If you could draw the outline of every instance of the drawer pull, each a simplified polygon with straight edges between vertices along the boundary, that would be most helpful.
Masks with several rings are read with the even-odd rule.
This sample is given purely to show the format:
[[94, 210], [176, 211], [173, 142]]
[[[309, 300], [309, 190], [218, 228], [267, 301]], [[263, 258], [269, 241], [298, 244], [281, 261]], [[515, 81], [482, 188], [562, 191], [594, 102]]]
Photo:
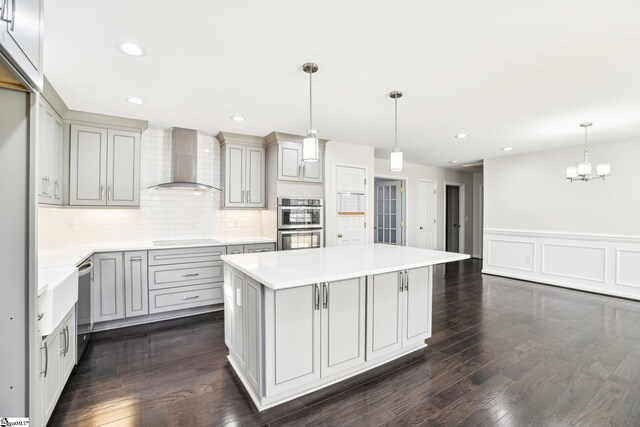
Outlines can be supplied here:
[[142, 261], [142, 257], [131, 257], [130, 260], [131, 262], [136, 261]]
[[181, 277], [195, 277], [200, 275], [200, 273], [187, 273], [189, 274], [185, 274]]
[[200, 298], [200, 296], [198, 295], [195, 296], [185, 297], [184, 296], [183, 300], [192, 300]]

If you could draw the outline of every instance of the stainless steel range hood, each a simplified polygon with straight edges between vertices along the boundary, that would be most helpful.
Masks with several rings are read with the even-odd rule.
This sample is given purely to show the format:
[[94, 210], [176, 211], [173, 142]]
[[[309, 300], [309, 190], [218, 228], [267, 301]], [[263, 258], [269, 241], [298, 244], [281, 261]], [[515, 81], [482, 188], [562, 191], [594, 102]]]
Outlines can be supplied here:
[[199, 190], [203, 191], [212, 190], [222, 191], [221, 189], [205, 184], [197, 182], [197, 160], [198, 156], [197, 137], [197, 130], [174, 127], [172, 138], [171, 181], [149, 187], [147, 189], [167, 189], [190, 190]]

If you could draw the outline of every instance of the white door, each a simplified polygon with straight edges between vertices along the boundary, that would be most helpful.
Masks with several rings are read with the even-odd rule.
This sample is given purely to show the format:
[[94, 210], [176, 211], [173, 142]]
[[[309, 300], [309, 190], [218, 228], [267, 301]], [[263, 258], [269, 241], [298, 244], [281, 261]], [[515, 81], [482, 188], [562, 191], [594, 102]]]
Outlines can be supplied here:
[[382, 181], [376, 183], [376, 197], [374, 234], [376, 243], [382, 243], [396, 245], [402, 245], [402, 196], [403, 187], [401, 181]]
[[322, 365], [321, 369], [323, 377], [337, 373], [346, 369], [353, 368], [365, 362], [365, 277], [322, 284], [322, 310], [321, 314], [322, 322], [321, 332], [322, 338]]
[[345, 166], [336, 166], [336, 190], [339, 198], [341, 193], [361, 195], [362, 205], [361, 209], [364, 214], [359, 214], [355, 212], [349, 212], [345, 215], [338, 212], [336, 220], [337, 246], [354, 246], [366, 244], [366, 216], [364, 213], [366, 209], [366, 171], [364, 168]]
[[42, 384], [41, 384], [44, 419], [48, 420], [54, 409], [57, 401], [58, 395], [62, 388], [61, 363], [61, 352], [63, 349], [61, 345], [61, 338], [60, 329], [56, 329], [56, 331], [48, 336], [44, 340], [41, 352], [42, 361], [41, 362], [41, 378]]
[[107, 204], [119, 206], [135, 206], [139, 205], [140, 181], [140, 134], [134, 132], [114, 130], [108, 130], [107, 179]]
[[246, 169], [246, 207], [265, 207], [265, 150], [263, 147], [246, 146], [246, 160], [247, 164]]
[[76, 125], [71, 125], [70, 171], [70, 205], [106, 205], [105, 192], [107, 160], [107, 129]]
[[94, 255], [94, 287], [92, 291], [93, 309], [93, 313], [94, 321], [96, 322], [120, 319], [125, 317], [124, 292], [123, 255], [120, 251], [115, 253], [104, 253]]
[[432, 310], [431, 299], [431, 267], [422, 267], [408, 270], [408, 274], [405, 280], [404, 288], [403, 327], [403, 347], [405, 347], [423, 343], [431, 334], [431, 314]]
[[401, 318], [403, 305], [402, 300], [403, 293], [400, 289], [400, 272], [392, 272], [378, 275], [370, 276], [367, 285], [367, 326], [367, 361], [373, 360], [384, 355], [398, 351], [402, 346]]
[[125, 317], [131, 317], [149, 314], [148, 298], [147, 261], [147, 251], [137, 251], [135, 252], [127, 252], [124, 254], [125, 292]]
[[246, 152], [244, 146], [227, 144], [225, 150], [225, 207], [245, 207], [245, 169], [246, 163], [245, 158]]
[[[267, 361], [267, 372], [266, 395], [271, 396], [307, 384], [320, 378], [320, 304], [316, 307], [318, 292], [318, 285], [304, 286], [275, 291], [273, 301], [266, 310], [273, 311], [274, 321], [271, 331], [266, 332], [267, 336], [267, 355], [272, 355], [275, 359], [272, 364]], [[269, 336], [273, 337], [270, 341]]]
[[419, 247], [426, 249], [435, 249], [436, 237], [436, 209], [437, 204], [436, 195], [436, 183], [425, 181], [418, 181], [417, 185], [418, 211], [418, 217], [417, 226], [419, 235], [419, 239], [418, 243]]
[[302, 146], [300, 143], [290, 142], [278, 143], [278, 180], [289, 180], [298, 181], [300, 180], [302, 161]]

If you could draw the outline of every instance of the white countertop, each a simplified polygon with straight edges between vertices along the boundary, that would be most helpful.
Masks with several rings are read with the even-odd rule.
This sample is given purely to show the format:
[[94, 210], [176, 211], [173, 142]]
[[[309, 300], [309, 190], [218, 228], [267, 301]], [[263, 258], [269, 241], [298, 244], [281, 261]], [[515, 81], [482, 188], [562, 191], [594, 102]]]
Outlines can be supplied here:
[[229, 255], [221, 256], [224, 261], [271, 289], [277, 290], [316, 283], [337, 281], [355, 277], [391, 272], [468, 259], [470, 255], [400, 246], [377, 244], [362, 246], [351, 246], [272, 252]]
[[[207, 247], [269, 243], [276, 243], [275, 239], [259, 237], [246, 237], [224, 238], [215, 242], [159, 246], [150, 241], [119, 243], [103, 243], [88, 245], [78, 245], [61, 247], [51, 251], [40, 251], [38, 255], [38, 268], [39, 272], [38, 287], [40, 296], [49, 287], [55, 286], [56, 278], [64, 279], [64, 271], [73, 270], [86, 259], [95, 253], [106, 252], [132, 251], [166, 249], [175, 249], [193, 247]], [[54, 271], [60, 272], [59, 276], [50, 272]]]

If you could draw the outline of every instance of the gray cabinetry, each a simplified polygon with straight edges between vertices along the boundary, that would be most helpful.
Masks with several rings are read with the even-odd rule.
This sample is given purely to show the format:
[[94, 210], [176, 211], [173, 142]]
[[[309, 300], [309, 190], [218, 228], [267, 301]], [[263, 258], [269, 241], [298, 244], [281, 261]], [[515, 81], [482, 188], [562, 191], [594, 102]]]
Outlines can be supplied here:
[[224, 193], [222, 203], [224, 208], [266, 208], [266, 151], [261, 138], [245, 135], [226, 133], [220, 132], [217, 137], [221, 144], [221, 181]]
[[140, 133], [89, 126], [79, 125], [72, 125], [70, 133], [71, 137], [70, 146], [70, 205], [93, 206], [139, 206], [140, 178]]
[[92, 290], [93, 310], [94, 321], [99, 322], [120, 319], [125, 317], [125, 296], [124, 287], [123, 256], [123, 252], [116, 252], [112, 253], [105, 253], [95, 254], [93, 258], [94, 264], [94, 287]]
[[62, 119], [56, 111], [46, 102], [42, 96], [38, 96], [38, 116], [39, 124], [37, 132], [37, 173], [38, 175], [36, 179], [38, 198], [38, 203], [61, 205], [62, 201], [63, 169], [63, 123]]
[[7, 10], [2, 10], [3, 21], [0, 21], [0, 50], [36, 89], [41, 90], [43, 86], [43, 0], [10, 0], [1, 2]]
[[124, 281], [125, 293], [125, 315], [127, 318], [147, 314], [149, 313], [148, 294], [148, 282], [147, 255], [147, 251], [136, 251], [134, 252], [128, 252], [124, 253], [124, 269], [125, 277]]
[[302, 159], [302, 144], [297, 142], [278, 141], [278, 179], [281, 180], [323, 183], [324, 155], [324, 147], [320, 144], [319, 151], [319, 159], [315, 162], [304, 162]]

